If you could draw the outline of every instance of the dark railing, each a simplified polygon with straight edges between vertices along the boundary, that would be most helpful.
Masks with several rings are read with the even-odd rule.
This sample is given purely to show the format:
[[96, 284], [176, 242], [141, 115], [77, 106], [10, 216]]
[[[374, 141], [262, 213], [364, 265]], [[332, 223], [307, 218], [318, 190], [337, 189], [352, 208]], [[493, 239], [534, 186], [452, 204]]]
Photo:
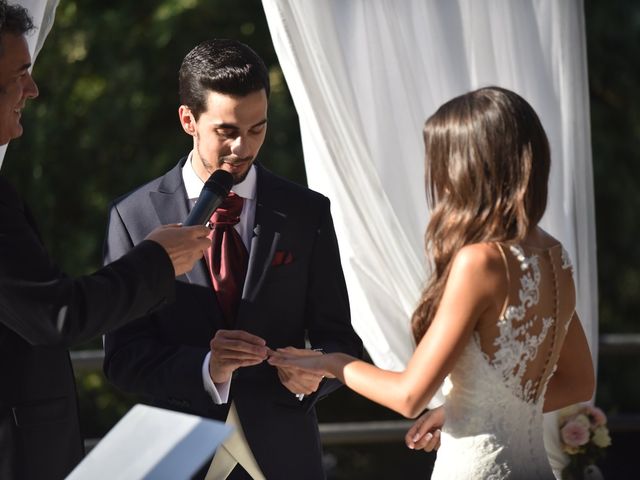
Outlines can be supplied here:
[[599, 354], [604, 355], [633, 354], [636, 355], [640, 355], [640, 334], [604, 334], [600, 336], [599, 345]]
[[[320, 432], [323, 444], [327, 445], [365, 443], [382, 443], [402, 440], [412, 421], [408, 420], [395, 420], [391, 421], [379, 421], [326, 423], [320, 424]], [[602, 334], [599, 340], [599, 355], [640, 355], [640, 334]], [[76, 371], [83, 371], [101, 369], [103, 357], [103, 350], [87, 350], [85, 351], [75, 351], [71, 353], [72, 362]], [[608, 416], [608, 427], [613, 432], [640, 432], [640, 414], [619, 415]], [[94, 446], [100, 439], [87, 439], [85, 443], [88, 449]]]

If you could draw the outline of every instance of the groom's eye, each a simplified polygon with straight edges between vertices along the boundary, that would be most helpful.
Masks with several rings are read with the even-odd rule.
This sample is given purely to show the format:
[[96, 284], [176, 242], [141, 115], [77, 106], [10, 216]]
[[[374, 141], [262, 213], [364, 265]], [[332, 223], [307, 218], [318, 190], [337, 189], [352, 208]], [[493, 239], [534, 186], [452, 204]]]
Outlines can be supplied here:
[[238, 133], [236, 129], [224, 128], [219, 128], [215, 130], [215, 131], [218, 136], [225, 139], [235, 138], [236, 137]]

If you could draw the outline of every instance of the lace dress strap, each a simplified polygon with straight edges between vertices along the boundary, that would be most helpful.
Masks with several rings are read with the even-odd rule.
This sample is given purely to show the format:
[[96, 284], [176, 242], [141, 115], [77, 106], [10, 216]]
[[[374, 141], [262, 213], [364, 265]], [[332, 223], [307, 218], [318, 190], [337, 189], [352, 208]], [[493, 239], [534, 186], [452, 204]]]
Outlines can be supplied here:
[[499, 251], [505, 267], [507, 285], [507, 295], [506, 295], [501, 309], [499, 318], [503, 317], [507, 308], [509, 304], [509, 293], [511, 290], [511, 278], [509, 264], [504, 248], [506, 248], [499, 242], [494, 242]]

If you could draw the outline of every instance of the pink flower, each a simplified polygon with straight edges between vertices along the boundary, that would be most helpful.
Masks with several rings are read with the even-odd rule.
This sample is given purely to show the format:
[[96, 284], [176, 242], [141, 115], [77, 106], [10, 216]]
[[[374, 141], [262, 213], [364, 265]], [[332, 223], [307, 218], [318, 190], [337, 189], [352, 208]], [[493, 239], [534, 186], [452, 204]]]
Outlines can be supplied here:
[[561, 438], [566, 445], [570, 447], [576, 447], [584, 445], [588, 442], [590, 437], [588, 428], [587, 428], [581, 423], [574, 420], [569, 420], [561, 429]]
[[603, 411], [599, 408], [594, 406], [587, 406], [586, 408], [588, 415], [592, 418], [595, 427], [601, 426], [606, 424], [607, 420], [606, 416]]

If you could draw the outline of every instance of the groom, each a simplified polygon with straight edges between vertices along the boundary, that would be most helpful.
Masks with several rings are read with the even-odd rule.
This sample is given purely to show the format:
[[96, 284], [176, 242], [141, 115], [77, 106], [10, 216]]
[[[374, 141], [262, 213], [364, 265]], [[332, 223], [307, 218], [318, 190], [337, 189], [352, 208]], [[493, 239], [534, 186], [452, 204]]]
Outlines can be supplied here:
[[362, 346], [350, 323], [348, 300], [328, 198], [277, 176], [255, 162], [266, 135], [269, 79], [265, 65], [250, 47], [235, 41], [216, 39], [199, 44], [184, 58], [179, 75], [180, 102], [179, 117], [183, 129], [193, 140], [193, 150], [169, 172], [115, 202], [111, 211], [104, 261], [111, 262], [133, 248], [156, 224], [183, 221], [209, 175], [218, 168], [233, 174], [232, 193], [214, 215], [212, 246], [202, 262], [176, 282], [177, 303], [106, 336], [104, 369], [108, 378], [122, 389], [151, 397], [156, 405], [235, 423], [237, 435], [218, 449], [207, 478], [322, 479], [321, 447], [314, 404], [336, 388], [340, 383], [289, 369], [275, 369], [264, 362], [270, 349], [287, 347], [298, 355], [318, 355], [322, 352], [339, 351], [361, 356]]

